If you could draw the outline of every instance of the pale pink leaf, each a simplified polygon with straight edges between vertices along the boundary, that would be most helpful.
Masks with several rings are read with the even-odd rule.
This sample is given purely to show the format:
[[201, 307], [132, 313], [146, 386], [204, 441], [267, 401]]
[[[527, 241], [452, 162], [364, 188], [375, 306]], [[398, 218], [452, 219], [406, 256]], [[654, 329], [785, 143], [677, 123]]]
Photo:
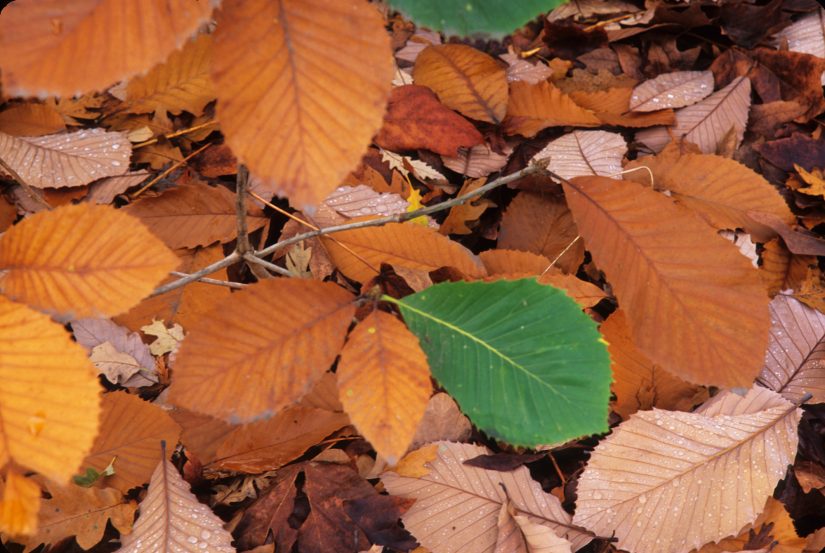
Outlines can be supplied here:
[[601, 15], [621, 13], [635, 13], [640, 11], [636, 5], [622, 0], [577, 0], [569, 2], [565, 2], [553, 10], [547, 17], [547, 21], [557, 21], [573, 17], [578, 20], [590, 18], [595, 15]]
[[459, 148], [457, 157], [446, 157], [442, 156], [442, 161], [447, 168], [471, 178], [480, 178], [502, 169], [506, 164], [509, 156], [512, 151], [512, 147], [507, 147], [502, 155], [493, 151], [487, 143], [474, 146], [471, 149]]
[[396, 59], [414, 63], [421, 52], [430, 45], [437, 45], [442, 43], [441, 38], [439, 34], [425, 29], [419, 29], [408, 39], [404, 47], [398, 50], [395, 54]]
[[622, 166], [622, 160], [627, 151], [627, 145], [624, 139], [620, 134], [603, 131], [586, 131], [576, 130], [552, 141], [532, 158], [532, 162], [550, 158], [548, 169], [564, 178], [569, 179], [579, 176], [597, 175], [615, 178], [621, 178]]
[[742, 141], [747, 124], [751, 100], [751, 85], [748, 77], [737, 77], [730, 84], [698, 103], [681, 109], [676, 112], [676, 124], [671, 127], [655, 127], [643, 130], [636, 134], [636, 139], [656, 152], [661, 151], [671, 138], [671, 134], [677, 138], [682, 138], [699, 146], [702, 152], [711, 154], [716, 153], [719, 143], [732, 128], [736, 131], [737, 145]]
[[642, 112], [647, 112], [670, 108], [680, 108], [694, 104], [704, 99], [713, 92], [714, 84], [714, 77], [712, 71], [681, 71], [662, 74], [653, 79], [647, 80], [635, 87], [632, 93], [629, 106], [631, 111]]
[[37, 188], [57, 188], [82, 186], [101, 178], [122, 174], [128, 170], [131, 153], [131, 144], [121, 133], [105, 131], [96, 127], [72, 133], [63, 133], [37, 137], [14, 137], [0, 132], [0, 157], [30, 185]]
[[[787, 40], [788, 50], [809, 54], [825, 59], [825, 9], [821, 8], [815, 12], [805, 15], [789, 26], [775, 34], [774, 45], [779, 48]], [[822, 83], [825, 84], [825, 72], [822, 77]]]
[[546, 64], [541, 62], [533, 63], [521, 58], [512, 51], [498, 56], [508, 64], [506, 74], [508, 82], [523, 81], [532, 84], [537, 84], [547, 79], [553, 75], [554, 71]]
[[409, 202], [396, 193], [380, 193], [365, 184], [356, 186], [341, 186], [331, 193], [318, 207], [312, 217], [312, 222], [320, 228], [347, 223], [353, 218], [368, 216], [384, 216], [393, 215], [405, 212], [409, 206]]
[[130, 188], [136, 186], [146, 180], [151, 174], [145, 171], [137, 171], [118, 176], [109, 177], [95, 181], [91, 184], [85, 200], [92, 203], [103, 204], [110, 204], [118, 195], [123, 193]]

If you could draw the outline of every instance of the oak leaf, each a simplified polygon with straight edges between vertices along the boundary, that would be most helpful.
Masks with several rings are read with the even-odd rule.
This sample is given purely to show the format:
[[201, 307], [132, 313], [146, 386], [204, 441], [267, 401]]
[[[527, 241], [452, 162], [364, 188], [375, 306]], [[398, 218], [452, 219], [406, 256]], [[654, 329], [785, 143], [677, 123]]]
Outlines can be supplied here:
[[527, 137], [533, 137], [540, 131], [548, 127], [555, 126], [595, 127], [602, 123], [593, 111], [581, 107], [554, 85], [545, 81], [533, 86], [523, 82], [515, 82], [510, 84], [510, 99], [507, 105], [506, 119], [503, 123], [505, 133], [509, 135], [518, 134]]
[[342, 345], [355, 308], [352, 295], [334, 284], [309, 280], [279, 278], [257, 283], [219, 303], [212, 313], [220, 313], [220, 317], [205, 317], [192, 324], [177, 356], [174, 379], [170, 389], [170, 402], [191, 410], [236, 422], [248, 422], [260, 417], [273, 414], [299, 400], [332, 364]]
[[432, 389], [427, 359], [416, 338], [399, 319], [385, 312], [374, 311], [356, 326], [342, 350], [337, 372], [340, 400], [356, 427], [373, 446], [377, 453], [393, 464], [405, 453], [425, 412]]
[[184, 333], [182, 327], [175, 322], [170, 328], [162, 321], [153, 320], [151, 324], [143, 326], [139, 329], [146, 335], [155, 336], [155, 340], [149, 345], [150, 351], [154, 356], [161, 356], [167, 353], [175, 353], [179, 347], [184, 338]]
[[[187, 0], [151, 0], [140, 5], [125, 6], [117, 0], [80, 0], [69, 5], [59, 0], [48, 0], [44, 2], [18, 2], [6, 9], [0, 22], [0, 65], [3, 69], [2, 81], [5, 92], [20, 96], [37, 95], [73, 96], [83, 92], [97, 90], [144, 71], [163, 60], [209, 19], [216, 1], [193, 3]], [[123, 37], [141, 37], [139, 47]]]
[[699, 412], [689, 413], [656, 410], [639, 412], [618, 427], [595, 448], [584, 472], [579, 479], [577, 508], [573, 521], [600, 535], [616, 535], [618, 548], [641, 553], [673, 552], [685, 553], [706, 543], [737, 534], [743, 526], [753, 522], [792, 461], [797, 449], [797, 429], [802, 411], [770, 390], [755, 387], [744, 398], [728, 391], [717, 396]]
[[426, 86], [433, 90], [444, 105], [472, 119], [497, 124], [501, 123], [507, 110], [508, 90], [505, 70], [490, 56], [469, 46], [459, 44], [431, 45], [418, 55], [413, 71], [413, 78], [418, 85]]
[[655, 363], [694, 383], [735, 386], [749, 384], [761, 368], [769, 330], [768, 299], [757, 272], [743, 256], [695, 215], [666, 197], [635, 183], [599, 177], [578, 177], [564, 184], [565, 194], [579, 231], [598, 266], [604, 270], [628, 319], [631, 333], [639, 349]]
[[[217, 15], [212, 73], [218, 95], [217, 114], [228, 145], [270, 191], [287, 196], [298, 208], [319, 203], [356, 166], [371, 138], [380, 127], [391, 85], [393, 62], [382, 18], [374, 7], [358, 0], [347, 0], [330, 4], [324, 0], [226, 0]], [[335, 50], [339, 64], [321, 63], [331, 48]], [[318, 36], [335, 37], [334, 46], [322, 40]]]

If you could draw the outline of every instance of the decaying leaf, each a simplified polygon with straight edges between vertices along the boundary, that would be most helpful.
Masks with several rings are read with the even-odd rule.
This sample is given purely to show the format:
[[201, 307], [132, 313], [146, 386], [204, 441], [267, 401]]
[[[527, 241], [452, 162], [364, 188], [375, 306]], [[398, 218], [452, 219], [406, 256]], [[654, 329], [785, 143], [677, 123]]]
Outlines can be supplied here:
[[772, 391], [755, 386], [744, 398], [730, 391], [719, 394], [702, 412], [690, 413], [656, 410], [639, 412], [618, 427], [596, 447], [578, 483], [578, 502], [573, 522], [601, 535], [616, 535], [620, 548], [641, 553], [668, 551], [685, 553], [706, 543], [737, 534], [743, 526], [754, 521], [793, 459], [797, 446], [797, 427], [802, 411]]

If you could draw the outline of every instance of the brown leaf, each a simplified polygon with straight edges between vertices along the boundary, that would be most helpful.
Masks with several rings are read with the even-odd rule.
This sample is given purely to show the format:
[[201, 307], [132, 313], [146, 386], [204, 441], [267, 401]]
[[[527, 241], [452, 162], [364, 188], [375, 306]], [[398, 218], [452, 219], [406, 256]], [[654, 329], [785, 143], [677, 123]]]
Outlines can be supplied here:
[[439, 102], [435, 94], [427, 87], [415, 85], [393, 87], [383, 125], [375, 139], [376, 144], [383, 148], [394, 151], [421, 149], [427, 149], [444, 156], [456, 156], [458, 148], [464, 147], [468, 148], [484, 142], [481, 133], [468, 121]]
[[[207, 246], [217, 241], [222, 243], [232, 241], [237, 235], [237, 220], [234, 194], [222, 186], [210, 186], [203, 182], [196, 181], [179, 185], [155, 197], [143, 198], [124, 208], [123, 211], [138, 218], [157, 236], [173, 249]], [[262, 227], [268, 221], [250, 200], [247, 205], [247, 225], [250, 232]]]
[[129, 141], [119, 133], [110, 133], [100, 129], [88, 129], [66, 134], [56, 134], [32, 138], [18, 138], [0, 132], [0, 155], [5, 162], [20, 175], [27, 184], [37, 188], [57, 188], [82, 186], [102, 177], [122, 174], [128, 170], [131, 147]]
[[508, 148], [502, 155], [494, 151], [487, 143], [475, 146], [469, 150], [461, 149], [456, 157], [442, 157], [442, 161], [447, 168], [471, 178], [478, 178], [483, 177], [500, 170], [506, 165], [509, 154], [512, 150]]
[[673, 110], [667, 109], [645, 113], [631, 112], [629, 107], [633, 91], [631, 86], [618, 86], [607, 89], [591, 91], [583, 90], [574, 90], [569, 92], [570, 98], [583, 108], [592, 110], [604, 124], [609, 125], [634, 128], [673, 124], [675, 120]]
[[[774, 44], [778, 49], [786, 41], [789, 50], [808, 54], [821, 58], [825, 58], [825, 26], [823, 26], [823, 18], [825, 18], [825, 10], [820, 9], [803, 16], [790, 25], [774, 35]], [[822, 83], [825, 84], [825, 75], [822, 75]]]
[[[98, 90], [146, 70], [166, 57], [209, 19], [215, 2], [189, 2], [185, 0], [151, 0], [140, 5], [140, 11], [128, 9], [116, 0], [80, 0], [69, 6], [59, 0], [34, 3], [17, 3], [5, 10], [0, 26], [0, 64], [3, 68], [3, 87], [6, 94], [72, 96], [87, 91]], [[140, 37], [140, 47], [123, 37]]]
[[814, 256], [825, 255], [825, 240], [814, 233], [800, 227], [793, 228], [782, 218], [773, 213], [757, 210], [749, 210], [747, 213], [748, 217], [765, 226], [771, 229], [781, 236], [788, 250], [797, 255], [809, 255]]
[[582, 131], [576, 130], [550, 142], [538, 153], [533, 156], [532, 161], [550, 159], [547, 168], [562, 177], [569, 179], [576, 176], [599, 175], [608, 177], [619, 178], [622, 171], [622, 161], [627, 151], [627, 145], [624, 139], [620, 134], [603, 131]]
[[103, 204], [108, 204], [112, 203], [116, 196], [123, 193], [130, 188], [135, 186], [147, 180], [151, 173], [144, 171], [136, 171], [117, 176], [101, 179], [94, 182], [90, 185], [85, 201], [92, 203]]
[[445, 440], [461, 442], [468, 439], [472, 431], [472, 426], [467, 417], [462, 414], [456, 402], [447, 393], [439, 392], [430, 398], [427, 407], [415, 433], [410, 449], [415, 449], [432, 442]]
[[432, 389], [428, 362], [416, 336], [407, 329], [406, 325], [392, 315], [381, 311], [374, 311], [355, 327], [342, 350], [337, 372], [340, 401], [358, 430], [373, 446], [377, 453], [393, 465], [408, 450], [426, 408]]
[[751, 551], [756, 553], [752, 543], [760, 536], [764, 545], [771, 546], [764, 550], [773, 553], [801, 553], [807, 540], [797, 535], [792, 519], [781, 502], [769, 496], [762, 512], [754, 522], [739, 533], [736, 537], [723, 539], [718, 543], [709, 543], [699, 549], [697, 553], [720, 553], [730, 551]]
[[631, 414], [639, 411], [649, 410], [655, 407], [676, 411], [689, 411], [695, 406], [708, 399], [708, 390], [703, 387], [690, 384], [655, 365], [642, 353], [636, 347], [631, 337], [624, 312], [620, 309], [613, 313], [601, 326], [601, 331], [608, 344], [613, 374], [612, 390], [617, 399], [611, 407], [626, 421]]
[[503, 215], [497, 244], [498, 248], [527, 251], [543, 255], [553, 261], [572, 243], [574, 244], [556, 261], [556, 266], [569, 273], [574, 273], [583, 260], [584, 252], [584, 245], [581, 240], [573, 241], [579, 234], [570, 211], [562, 201], [547, 195], [528, 192], [520, 192], [509, 205]]
[[636, 139], [642, 142], [656, 152], [661, 151], [670, 140], [671, 135], [677, 138], [683, 137], [687, 141], [697, 144], [704, 153], [712, 154], [716, 152], [720, 141], [731, 128], [735, 129], [738, 145], [742, 140], [747, 123], [751, 100], [750, 96], [751, 88], [750, 80], [746, 77], [737, 77], [730, 84], [698, 103], [676, 111], [676, 124], [670, 128], [659, 127], [640, 131], [636, 135]]
[[709, 71], [681, 71], [658, 75], [656, 78], [645, 81], [634, 88], [630, 101], [629, 109], [639, 112], [646, 112], [669, 108], [679, 108], [694, 104], [711, 94], [714, 86], [713, 73]]
[[555, 269], [548, 272], [540, 276], [537, 280], [540, 284], [548, 284], [562, 289], [584, 309], [593, 307], [608, 296], [601, 288], [589, 282], [580, 279], [570, 274], [564, 274]]
[[593, 111], [580, 107], [571, 98], [549, 82], [542, 82], [536, 85], [532, 85], [522, 82], [515, 82], [510, 84], [510, 99], [507, 105], [506, 118], [503, 124], [504, 132], [509, 135], [518, 134], [527, 137], [533, 137], [540, 131], [548, 127], [559, 126], [595, 127], [600, 125], [601, 121]]
[[[330, 4], [324, 0], [295, 1], [291, 0], [226, 0], [217, 15], [212, 73], [218, 96], [217, 113], [227, 144], [272, 193], [288, 196], [297, 208], [320, 203], [357, 164], [375, 132], [380, 128], [391, 86], [393, 62], [382, 18], [374, 7], [358, 0], [347, 0]], [[318, 40], [320, 36], [335, 37], [334, 50], [340, 63], [317, 63], [328, 55], [331, 44]]]
[[334, 284], [300, 279], [277, 278], [257, 283], [219, 303], [215, 308], [222, 316], [201, 318], [191, 326], [177, 357], [174, 380], [170, 388], [169, 401], [185, 408], [231, 421], [248, 422], [260, 417], [273, 414], [298, 401], [332, 364], [340, 349], [355, 310], [352, 295]]
[[696, 216], [660, 194], [634, 183], [598, 177], [577, 177], [564, 186], [567, 201], [586, 244], [598, 266], [604, 270], [629, 321], [630, 331], [638, 347], [655, 363], [694, 383], [722, 385], [748, 385], [761, 367], [769, 328], [768, 299], [757, 272], [744, 257]]
[[201, 465], [207, 465], [217, 459], [217, 450], [223, 442], [238, 426], [229, 424], [225, 421], [184, 409], [176, 407], [170, 411], [170, 416], [178, 423], [182, 430], [180, 440], [185, 448], [190, 459], [194, 456]]
[[[444, 235], [455, 234], [459, 234], [464, 235], [472, 233], [472, 229], [467, 224], [477, 223], [484, 212], [490, 207], [496, 206], [491, 200], [479, 196], [452, 207], [447, 216], [439, 228], [439, 232]], [[480, 179], [467, 179], [456, 196], [460, 196], [472, 192], [485, 184], [487, 179], [483, 178]]]
[[434, 91], [444, 105], [472, 119], [498, 124], [503, 120], [507, 109], [508, 94], [506, 72], [492, 57], [471, 47], [459, 44], [432, 45], [418, 55], [413, 71], [413, 76], [417, 84], [428, 87]]
[[778, 238], [765, 244], [761, 256], [762, 263], [760, 269], [760, 275], [768, 290], [771, 297], [781, 291], [790, 289], [794, 290], [798, 289], [800, 284], [807, 276], [808, 268], [816, 264], [816, 258], [812, 256], [799, 256], [789, 253]]
[[520, 274], [531, 275], [539, 275], [547, 269], [550, 265], [550, 260], [546, 257], [542, 255], [526, 251], [503, 249], [497, 249], [493, 250], [488, 250], [480, 253], [479, 257], [490, 275], [494, 276]]
[[105, 343], [109, 343], [113, 350], [128, 354], [137, 364], [137, 369], [145, 369], [147, 376], [155, 372], [155, 360], [148, 347], [142, 340], [139, 334], [122, 327], [107, 319], [98, 319], [88, 318], [80, 319], [71, 322], [73, 333], [78, 343], [90, 350]]
[[65, 130], [66, 126], [60, 113], [49, 105], [37, 103], [23, 103], [12, 105], [0, 112], [0, 132], [14, 136], [22, 136], [31, 137], [54, 134]]

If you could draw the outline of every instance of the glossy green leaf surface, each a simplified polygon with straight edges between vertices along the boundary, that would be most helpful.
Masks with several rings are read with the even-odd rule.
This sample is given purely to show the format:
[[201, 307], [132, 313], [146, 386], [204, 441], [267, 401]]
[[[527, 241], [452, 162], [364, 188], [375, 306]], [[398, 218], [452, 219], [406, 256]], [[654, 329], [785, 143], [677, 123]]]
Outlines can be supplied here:
[[556, 443], [583, 436], [608, 431], [607, 421], [611, 376], [609, 354], [595, 324], [564, 291], [531, 279], [443, 283], [393, 302], [398, 304], [407, 325], [417, 336], [428, 357], [433, 376], [456, 400], [475, 425], [492, 436], [515, 445], [531, 446]]
[[390, 0], [390, 4], [410, 18], [418, 25], [424, 26], [447, 34], [472, 35], [485, 35], [493, 37], [500, 37], [522, 26], [540, 14], [551, 10], [561, 4], [564, 0], [519, 0], [515, 2], [508, 0]]

